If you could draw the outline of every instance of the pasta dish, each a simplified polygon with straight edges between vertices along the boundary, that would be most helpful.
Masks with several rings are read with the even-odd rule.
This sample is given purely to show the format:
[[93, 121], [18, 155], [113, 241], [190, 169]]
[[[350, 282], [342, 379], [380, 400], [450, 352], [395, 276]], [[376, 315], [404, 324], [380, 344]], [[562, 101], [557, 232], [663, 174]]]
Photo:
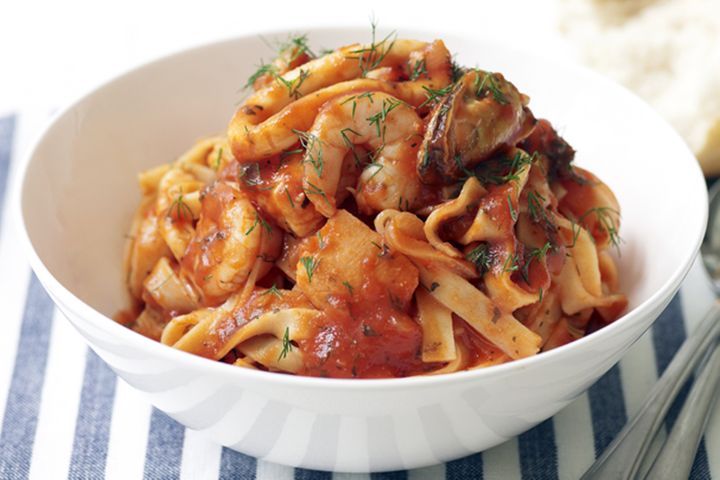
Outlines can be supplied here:
[[224, 135], [201, 140], [175, 161], [140, 173], [141, 201], [131, 227], [125, 259], [126, 282], [134, 304], [116, 319], [139, 333], [180, 350], [241, 367], [311, 376], [354, 378], [375, 378], [438, 374], [485, 367], [538, 354], [580, 338], [617, 319], [628, 303], [618, 288], [618, 272], [611, 247], [619, 247], [620, 210], [614, 194], [597, 176], [573, 164], [575, 152], [546, 119], [536, 119], [528, 106], [530, 99], [500, 73], [458, 66], [442, 41], [425, 42], [374, 36], [371, 41], [317, 54], [308, 47], [305, 36], [289, 39], [272, 62], [261, 65], [246, 83], [251, 94], [239, 105]]

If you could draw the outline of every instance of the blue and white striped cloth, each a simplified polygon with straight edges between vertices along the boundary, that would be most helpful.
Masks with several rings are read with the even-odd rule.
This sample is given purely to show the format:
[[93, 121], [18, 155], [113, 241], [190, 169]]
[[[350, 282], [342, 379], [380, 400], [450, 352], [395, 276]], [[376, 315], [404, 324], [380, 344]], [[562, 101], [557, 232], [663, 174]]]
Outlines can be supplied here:
[[[31, 116], [0, 117], [0, 303], [2, 314], [0, 336], [0, 414], [3, 420], [0, 435], [0, 479], [98, 478], [269, 479], [359, 479], [363, 478], [408, 479], [570, 479], [577, 478], [612, 439], [636, 409], [712, 299], [699, 265], [695, 266], [681, 291], [654, 326], [608, 374], [559, 414], [530, 431], [491, 450], [442, 465], [411, 471], [364, 475], [354, 475], [311, 471], [270, 464], [220, 447], [154, 409], [121, 380], [90, 350], [57, 311], [26, 263], [16, 233], [15, 206], [9, 192], [18, 170], [20, 155], [37, 130]], [[720, 478], [720, 408], [718, 404], [692, 470], [692, 479]], [[670, 428], [679, 409], [675, 404], [666, 423]]]

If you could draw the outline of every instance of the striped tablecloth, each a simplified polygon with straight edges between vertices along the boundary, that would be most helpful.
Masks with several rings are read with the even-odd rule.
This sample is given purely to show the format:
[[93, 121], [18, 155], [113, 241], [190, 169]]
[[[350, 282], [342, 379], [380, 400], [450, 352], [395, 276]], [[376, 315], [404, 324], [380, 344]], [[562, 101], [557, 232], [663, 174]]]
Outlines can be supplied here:
[[[370, 475], [354, 475], [301, 470], [272, 464], [225, 449], [188, 430], [149, 405], [89, 350], [67, 321], [61, 317], [28, 266], [17, 237], [16, 205], [10, 191], [29, 140], [36, 135], [38, 123], [30, 115], [0, 117], [0, 305], [2, 313], [0, 336], [0, 414], [3, 420], [0, 435], [0, 479], [109, 478], [128, 480], [140, 478], [233, 479], [285, 479], [366, 478]], [[372, 474], [373, 478], [402, 479], [474, 478], [497, 479], [575, 479], [592, 463], [636, 409], [712, 299], [701, 268], [696, 264], [678, 295], [654, 326], [610, 372], [559, 414], [530, 431], [491, 450], [442, 465], [412, 471]], [[718, 404], [694, 464], [692, 479], [720, 478], [720, 408]], [[675, 405], [665, 426], [671, 426], [679, 408]]]

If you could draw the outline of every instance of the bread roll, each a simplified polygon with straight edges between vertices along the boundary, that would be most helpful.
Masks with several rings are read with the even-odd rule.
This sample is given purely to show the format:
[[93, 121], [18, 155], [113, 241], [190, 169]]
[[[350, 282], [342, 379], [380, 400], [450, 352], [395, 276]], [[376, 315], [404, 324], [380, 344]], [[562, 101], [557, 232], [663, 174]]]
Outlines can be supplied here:
[[720, 2], [713, 0], [560, 0], [560, 29], [579, 50], [581, 57], [589, 66], [614, 78], [643, 97], [666, 118], [683, 137], [697, 157], [706, 175], [720, 175]]

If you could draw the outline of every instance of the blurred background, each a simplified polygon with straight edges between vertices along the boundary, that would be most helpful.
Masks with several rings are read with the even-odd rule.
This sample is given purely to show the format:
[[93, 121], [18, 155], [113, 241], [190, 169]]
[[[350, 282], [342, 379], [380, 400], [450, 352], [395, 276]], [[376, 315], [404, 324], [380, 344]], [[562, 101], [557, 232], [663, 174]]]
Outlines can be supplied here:
[[[301, 32], [307, 27], [329, 25], [368, 25], [372, 14], [383, 28], [414, 28], [446, 30], [498, 39], [509, 44], [548, 56], [581, 62], [616, 79], [648, 100], [684, 137], [709, 175], [720, 174], [720, 0], [520, 0], [460, 2], [455, 0], [402, 2], [368, 0], [361, 2], [263, 0], [259, 2], [207, 0], [202, 2], [125, 0], [121, 2], [77, 0], [54, 1], [26, 0], [0, 3], [0, 115], [19, 110], [42, 113], [54, 111], [101, 82], [133, 66], [192, 45], [252, 32], [289, 27]], [[476, 56], [482, 64], [482, 51]], [[552, 76], [552, 71], [538, 73]]]

